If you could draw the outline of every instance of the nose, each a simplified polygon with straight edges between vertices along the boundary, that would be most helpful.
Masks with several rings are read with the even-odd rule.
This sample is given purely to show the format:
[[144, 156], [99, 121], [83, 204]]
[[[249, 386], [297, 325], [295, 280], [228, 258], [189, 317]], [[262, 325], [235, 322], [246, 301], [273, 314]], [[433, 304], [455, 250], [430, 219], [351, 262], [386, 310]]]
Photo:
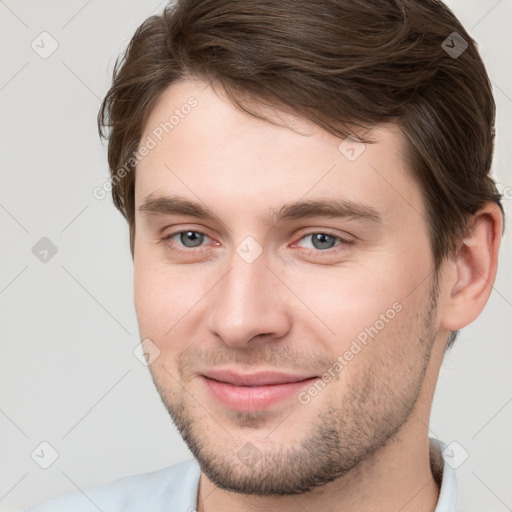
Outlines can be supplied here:
[[227, 345], [240, 348], [251, 345], [257, 342], [262, 343], [284, 336], [291, 329], [291, 316], [286, 306], [283, 286], [273, 273], [267, 266], [267, 262], [263, 255], [251, 263], [245, 261], [235, 252], [230, 262], [229, 270], [215, 288], [215, 293], [211, 296], [210, 323], [210, 330]]

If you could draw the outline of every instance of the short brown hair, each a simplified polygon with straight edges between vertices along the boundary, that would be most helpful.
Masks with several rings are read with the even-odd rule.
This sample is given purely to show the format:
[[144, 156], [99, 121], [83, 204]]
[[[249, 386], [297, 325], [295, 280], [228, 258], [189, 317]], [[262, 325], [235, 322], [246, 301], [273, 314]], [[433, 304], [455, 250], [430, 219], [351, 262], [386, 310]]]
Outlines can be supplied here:
[[[150, 17], [137, 29], [126, 50], [114, 66], [112, 86], [103, 101], [98, 117], [100, 136], [109, 138], [108, 161], [114, 184], [112, 192], [115, 205], [129, 221], [131, 254], [134, 250], [135, 222], [134, 202], [135, 168], [132, 157], [137, 150], [149, 114], [164, 91], [177, 80], [193, 77], [220, 85], [234, 104], [253, 115], [259, 115], [249, 108], [250, 100], [273, 105], [303, 116], [336, 136], [344, 137], [357, 131], [362, 136], [379, 123], [395, 122], [406, 137], [409, 165], [423, 191], [431, 246], [436, 270], [447, 255], [454, 252], [465, 230], [468, 217], [490, 202], [500, 203], [500, 195], [490, 174], [494, 142], [495, 105], [489, 80], [475, 43], [451, 11], [439, 0], [188, 0], [179, 0], [165, 8], [162, 14]], [[463, 49], [468, 47], [458, 56], [449, 48]], [[125, 168], [122, 180], [115, 172]]]

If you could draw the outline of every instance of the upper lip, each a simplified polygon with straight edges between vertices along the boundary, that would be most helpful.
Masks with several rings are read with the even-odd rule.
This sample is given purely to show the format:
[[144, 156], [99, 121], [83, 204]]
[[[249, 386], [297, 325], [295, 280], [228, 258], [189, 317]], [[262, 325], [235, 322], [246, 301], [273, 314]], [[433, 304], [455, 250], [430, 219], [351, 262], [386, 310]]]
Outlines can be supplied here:
[[202, 375], [208, 378], [238, 386], [255, 386], [274, 385], [301, 381], [313, 378], [311, 375], [302, 375], [273, 371], [263, 371], [255, 373], [238, 373], [232, 370], [211, 369], [202, 372]]

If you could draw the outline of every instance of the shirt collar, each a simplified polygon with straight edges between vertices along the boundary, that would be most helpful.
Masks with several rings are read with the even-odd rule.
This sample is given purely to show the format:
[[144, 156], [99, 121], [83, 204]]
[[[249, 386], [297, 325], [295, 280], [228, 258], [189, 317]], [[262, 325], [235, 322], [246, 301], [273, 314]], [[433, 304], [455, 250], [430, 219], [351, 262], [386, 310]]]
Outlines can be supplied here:
[[446, 463], [442, 454], [446, 447], [444, 443], [438, 439], [430, 438], [430, 463], [433, 476], [440, 488], [440, 492], [438, 501], [435, 512], [457, 512], [458, 496], [457, 483], [455, 470], [451, 466]]

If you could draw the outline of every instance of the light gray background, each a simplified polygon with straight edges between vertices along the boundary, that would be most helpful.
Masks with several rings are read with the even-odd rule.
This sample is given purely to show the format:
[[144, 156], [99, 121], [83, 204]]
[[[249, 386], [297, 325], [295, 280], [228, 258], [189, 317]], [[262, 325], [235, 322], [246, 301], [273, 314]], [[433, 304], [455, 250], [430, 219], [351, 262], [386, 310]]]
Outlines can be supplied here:
[[[91, 191], [107, 179], [106, 148], [100, 144], [96, 131], [96, 112], [109, 84], [113, 62], [143, 20], [162, 9], [166, 2], [148, 1], [94, 0], [52, 1], [0, 0], [0, 41], [3, 55], [0, 71], [1, 144], [0, 222], [2, 226], [0, 280], [1, 334], [0, 383], [0, 511], [19, 510], [60, 493], [167, 466], [191, 457], [154, 390], [148, 371], [131, 353], [139, 340], [132, 295], [132, 264], [129, 252], [127, 226], [108, 198], [96, 200]], [[509, 227], [503, 245], [498, 279], [486, 310], [476, 322], [464, 330], [444, 363], [432, 413], [431, 434], [449, 443], [456, 440], [470, 455], [457, 471], [465, 510], [512, 511], [512, 345], [511, 226], [512, 192], [512, 69], [510, 65], [512, 0], [452, 0], [448, 2], [479, 45], [493, 83], [498, 107], [497, 151], [493, 170], [504, 192]], [[30, 455], [45, 440], [56, 449], [60, 457], [46, 470], [39, 467]], [[45, 60], [31, 48], [31, 42], [46, 30], [60, 46]], [[59, 252], [45, 263], [35, 257], [31, 248], [44, 236], [55, 244]]]

